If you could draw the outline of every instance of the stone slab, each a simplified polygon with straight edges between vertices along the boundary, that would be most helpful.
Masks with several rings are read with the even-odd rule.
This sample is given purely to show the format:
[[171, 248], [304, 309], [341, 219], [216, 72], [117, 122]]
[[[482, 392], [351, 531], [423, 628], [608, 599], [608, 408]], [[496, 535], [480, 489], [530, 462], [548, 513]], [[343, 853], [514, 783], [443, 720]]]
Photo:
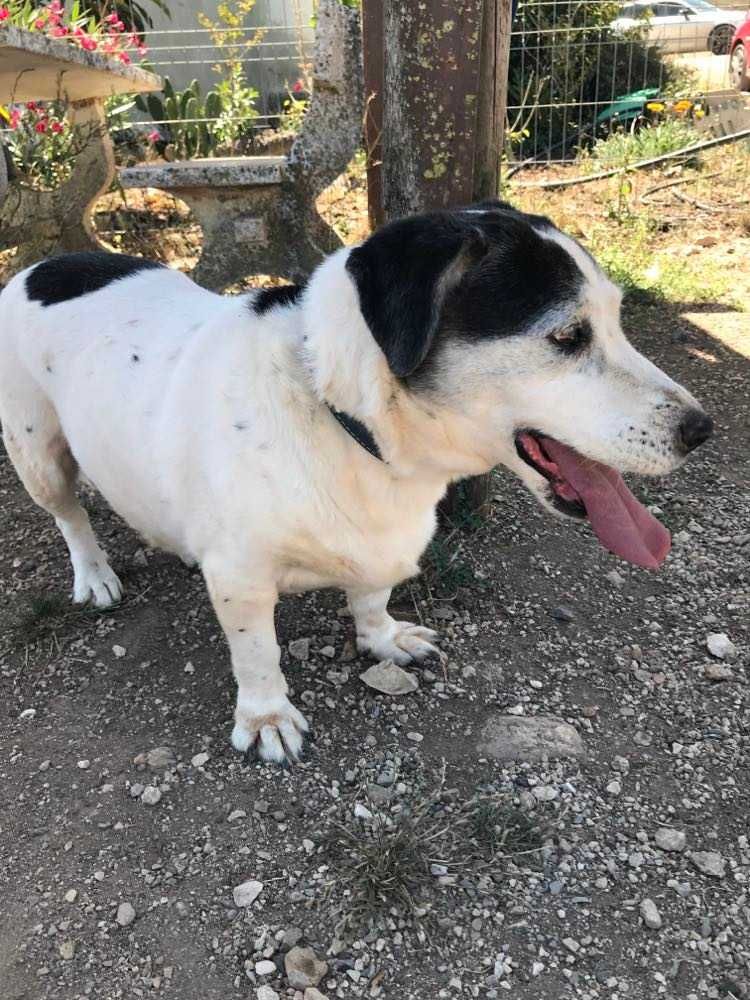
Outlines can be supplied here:
[[119, 177], [124, 188], [154, 187], [167, 190], [204, 188], [239, 187], [254, 187], [278, 184], [282, 181], [287, 158], [283, 156], [249, 156], [247, 157], [199, 158], [187, 161], [176, 161], [165, 163], [143, 164], [121, 170]]
[[163, 83], [159, 76], [134, 65], [127, 66], [117, 60], [97, 52], [88, 52], [62, 40], [49, 38], [40, 32], [33, 32], [8, 25], [0, 27], [0, 103], [63, 99], [70, 101], [101, 99], [118, 94], [161, 90]]

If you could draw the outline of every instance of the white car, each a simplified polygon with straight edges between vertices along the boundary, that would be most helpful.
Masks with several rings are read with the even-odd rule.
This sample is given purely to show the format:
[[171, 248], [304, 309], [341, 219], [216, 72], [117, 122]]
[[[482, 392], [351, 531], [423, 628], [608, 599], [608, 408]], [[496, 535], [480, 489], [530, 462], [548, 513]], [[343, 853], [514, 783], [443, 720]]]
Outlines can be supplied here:
[[735, 29], [745, 20], [745, 12], [724, 10], [704, 0], [688, 0], [684, 2], [653, 2], [649, 0], [638, 0], [623, 6], [618, 17], [611, 26], [616, 33], [620, 34], [632, 29], [645, 30], [645, 40], [668, 53], [710, 51], [717, 55], [727, 54]]

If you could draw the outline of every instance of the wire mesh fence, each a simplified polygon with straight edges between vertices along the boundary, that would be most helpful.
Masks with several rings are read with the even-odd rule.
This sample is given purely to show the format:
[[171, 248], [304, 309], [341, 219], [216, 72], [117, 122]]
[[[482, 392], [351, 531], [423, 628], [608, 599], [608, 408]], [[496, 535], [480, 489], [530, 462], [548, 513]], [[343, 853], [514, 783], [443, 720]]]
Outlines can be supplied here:
[[609, 0], [522, 0], [518, 7], [511, 40], [508, 116], [512, 158], [519, 162], [542, 163], [568, 162], [599, 139], [614, 131], [635, 130], [668, 105], [686, 120], [693, 117], [699, 95], [728, 88], [738, 83], [736, 72], [732, 73], [732, 40], [745, 19], [749, 3], [741, 9], [719, 8], [703, 0], [658, 3], [648, 0], [620, 3]]

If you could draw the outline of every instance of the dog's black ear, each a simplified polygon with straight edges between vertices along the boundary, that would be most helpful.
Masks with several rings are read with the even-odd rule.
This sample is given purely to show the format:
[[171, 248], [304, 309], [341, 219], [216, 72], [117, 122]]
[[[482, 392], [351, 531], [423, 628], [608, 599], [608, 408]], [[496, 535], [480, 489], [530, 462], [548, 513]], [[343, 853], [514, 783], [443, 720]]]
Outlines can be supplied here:
[[489, 244], [482, 230], [472, 224], [471, 217], [435, 213], [397, 221], [380, 229], [364, 243], [351, 251], [346, 266], [357, 287], [361, 312], [374, 338], [385, 355], [391, 370], [398, 377], [404, 378], [415, 372], [426, 358], [439, 326], [442, 309], [448, 296], [459, 285], [467, 271], [478, 263], [488, 251]]

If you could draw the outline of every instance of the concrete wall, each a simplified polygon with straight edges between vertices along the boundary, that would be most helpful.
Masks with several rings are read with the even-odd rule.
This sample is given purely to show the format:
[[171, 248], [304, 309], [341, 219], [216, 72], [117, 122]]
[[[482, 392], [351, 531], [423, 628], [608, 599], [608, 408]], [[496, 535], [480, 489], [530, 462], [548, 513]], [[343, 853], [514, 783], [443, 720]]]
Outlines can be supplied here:
[[[284, 93], [298, 78], [301, 57], [309, 57], [312, 51], [313, 30], [310, 24], [312, 13], [312, 0], [256, 0], [256, 6], [244, 21], [251, 28], [266, 27], [263, 40], [247, 52], [245, 62], [247, 80], [260, 91], [259, 111], [266, 112], [270, 104], [274, 110], [274, 97]], [[171, 19], [157, 11], [153, 14], [154, 30], [148, 33], [149, 57], [157, 72], [170, 77], [176, 89], [182, 89], [193, 79], [198, 79], [204, 91], [210, 89], [220, 79], [213, 67], [225, 56], [215, 46], [206, 32], [200, 30], [197, 16], [200, 11], [215, 21], [218, 0], [168, 0]]]

